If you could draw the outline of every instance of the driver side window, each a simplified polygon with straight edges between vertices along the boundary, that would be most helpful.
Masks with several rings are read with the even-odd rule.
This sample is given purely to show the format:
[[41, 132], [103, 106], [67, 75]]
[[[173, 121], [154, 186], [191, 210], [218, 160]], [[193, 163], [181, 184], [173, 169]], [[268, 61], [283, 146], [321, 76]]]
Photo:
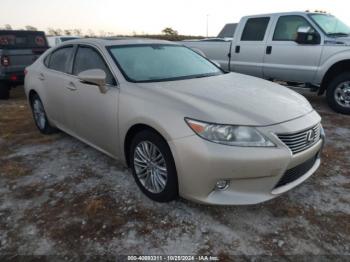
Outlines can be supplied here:
[[106, 74], [106, 83], [109, 85], [116, 85], [115, 80], [113, 76], [101, 55], [95, 50], [93, 48], [84, 46], [79, 46], [76, 55], [74, 63], [73, 72], [73, 74], [77, 76], [80, 73], [87, 70], [94, 69], [99, 69], [103, 70]]
[[310, 24], [306, 19], [301, 16], [297, 16], [293, 15], [295, 16], [281, 16], [278, 21], [275, 30], [273, 38], [273, 41], [294, 41], [297, 39], [298, 29], [300, 27], [310, 27], [314, 32], [314, 30]]

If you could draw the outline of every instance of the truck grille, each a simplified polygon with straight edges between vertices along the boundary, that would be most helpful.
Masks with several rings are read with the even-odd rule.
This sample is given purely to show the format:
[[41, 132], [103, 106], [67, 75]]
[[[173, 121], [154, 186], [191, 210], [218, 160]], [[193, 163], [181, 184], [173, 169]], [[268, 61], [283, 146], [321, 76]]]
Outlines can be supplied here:
[[321, 124], [317, 124], [317, 125], [307, 130], [302, 131], [290, 134], [279, 134], [277, 135], [280, 140], [289, 147], [293, 154], [296, 154], [305, 150], [309, 148], [318, 142], [320, 138], [321, 134]]
[[312, 168], [316, 161], [318, 156], [318, 154], [316, 155], [310, 159], [299, 165], [286, 171], [275, 187], [276, 188], [286, 185], [296, 180], [301, 177], [305, 174]]

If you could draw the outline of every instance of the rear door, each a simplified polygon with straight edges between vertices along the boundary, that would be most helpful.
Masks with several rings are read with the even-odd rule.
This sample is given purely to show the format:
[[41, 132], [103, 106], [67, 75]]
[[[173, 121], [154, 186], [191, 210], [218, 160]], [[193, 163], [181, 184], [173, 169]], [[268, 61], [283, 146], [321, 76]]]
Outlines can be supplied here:
[[67, 98], [70, 94], [70, 89], [69, 83], [74, 76], [70, 75], [71, 72], [73, 56], [75, 47], [72, 45], [68, 45], [55, 50], [47, 56], [44, 60], [45, 65], [47, 68], [38, 74], [39, 80], [43, 82], [46, 90], [45, 95], [46, 97], [43, 98], [44, 105], [50, 120], [54, 121], [57, 126], [66, 130], [68, 129], [67, 121], [65, 117], [66, 112], [66, 102]]
[[300, 15], [280, 15], [282, 16], [277, 16], [273, 26], [274, 30], [272, 30], [268, 40], [267, 50], [264, 60], [264, 77], [279, 80], [295, 82], [312, 82], [315, 76], [321, 58], [322, 48], [321, 42], [318, 44], [300, 44], [296, 43], [297, 31], [299, 27], [311, 27], [311, 30], [317, 31], [306, 18]]
[[[86, 45], [79, 45], [76, 52], [73, 70], [74, 79], [68, 84], [75, 88], [71, 90], [68, 98], [66, 108], [69, 113], [67, 116], [70, 122], [69, 124], [77, 136], [87, 142], [113, 155], [117, 155], [118, 143], [118, 122], [117, 116], [119, 89], [116, 85], [116, 81], [109, 66], [104, 57], [97, 47]], [[83, 83], [78, 78], [79, 73], [90, 69], [102, 69], [106, 74], [106, 80], [108, 91], [105, 93], [101, 93], [99, 88], [95, 85]]]
[[244, 18], [240, 23], [245, 26], [241, 26], [235, 37], [236, 40], [234, 42], [231, 49], [231, 70], [236, 72], [250, 75], [258, 77], [263, 77], [263, 61], [266, 47], [267, 33], [272, 19], [268, 16], [261, 16], [263, 17]]

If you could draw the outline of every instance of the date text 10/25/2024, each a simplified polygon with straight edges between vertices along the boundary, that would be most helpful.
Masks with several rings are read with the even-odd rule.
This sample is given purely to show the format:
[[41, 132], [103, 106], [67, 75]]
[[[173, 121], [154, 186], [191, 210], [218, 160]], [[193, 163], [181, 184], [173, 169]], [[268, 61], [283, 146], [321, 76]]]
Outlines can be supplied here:
[[202, 256], [198, 255], [194, 256], [190, 255], [191, 256], [175, 255], [164, 255], [166, 256], [158, 255], [153, 256], [151, 255], [144, 255], [140, 256], [127, 256], [127, 260], [130, 261], [219, 261], [219, 258], [216, 256], [208, 256], [204, 255]]

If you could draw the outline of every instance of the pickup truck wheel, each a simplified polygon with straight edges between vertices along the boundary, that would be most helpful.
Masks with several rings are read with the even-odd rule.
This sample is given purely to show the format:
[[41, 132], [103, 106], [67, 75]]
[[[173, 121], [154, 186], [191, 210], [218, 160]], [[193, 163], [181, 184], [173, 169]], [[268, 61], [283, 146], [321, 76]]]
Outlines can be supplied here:
[[10, 95], [10, 88], [7, 84], [3, 83], [0, 83], [0, 99], [6, 100], [9, 99]]
[[346, 72], [346, 73], [341, 74], [333, 79], [330, 83], [327, 88], [327, 101], [330, 107], [337, 112], [345, 114], [350, 114], [350, 72]]
[[144, 130], [137, 134], [136, 134], [131, 143], [131, 147], [129, 153], [130, 164], [135, 181], [143, 193], [151, 199], [158, 202], [169, 202], [176, 199], [178, 196], [178, 185], [176, 168], [171, 151], [166, 141], [159, 135], [157, 133], [150, 130]]
[[51, 126], [49, 122], [41, 100], [37, 94], [34, 94], [31, 98], [31, 106], [34, 120], [37, 127], [41, 133], [46, 134], [51, 134], [57, 132], [57, 129]]

